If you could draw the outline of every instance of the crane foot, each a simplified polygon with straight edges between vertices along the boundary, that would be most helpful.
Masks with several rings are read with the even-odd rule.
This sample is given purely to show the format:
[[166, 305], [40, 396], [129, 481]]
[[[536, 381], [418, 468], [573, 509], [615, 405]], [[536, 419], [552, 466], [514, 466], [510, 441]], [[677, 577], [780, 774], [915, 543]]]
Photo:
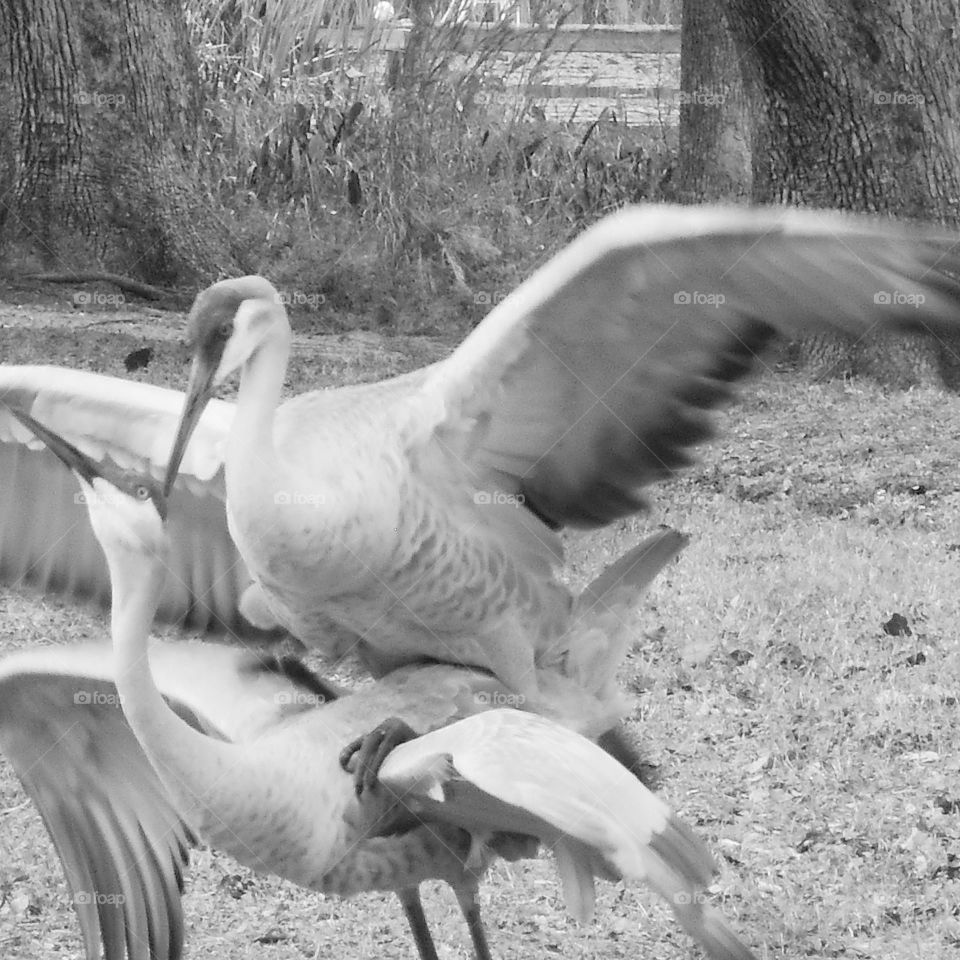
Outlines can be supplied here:
[[379, 771], [388, 754], [398, 745], [415, 738], [419, 735], [404, 721], [398, 718], [388, 718], [370, 732], [348, 744], [340, 753], [340, 765], [347, 773], [352, 771], [355, 782], [355, 790], [358, 798], [366, 791], [376, 787]]

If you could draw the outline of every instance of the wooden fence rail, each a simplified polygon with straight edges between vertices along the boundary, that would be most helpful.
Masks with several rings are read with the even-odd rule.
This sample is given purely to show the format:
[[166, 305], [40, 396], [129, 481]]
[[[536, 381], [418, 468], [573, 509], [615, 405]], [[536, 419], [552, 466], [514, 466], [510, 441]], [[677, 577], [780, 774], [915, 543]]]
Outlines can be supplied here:
[[[515, 26], [502, 24], [464, 24], [458, 29], [454, 48], [457, 52], [468, 53], [479, 45], [495, 31], [502, 40], [501, 47], [506, 52], [528, 51], [542, 49], [549, 44], [554, 52], [680, 54], [680, 28], [675, 26], [626, 25], [620, 26], [566, 24], [558, 27], [545, 27], [530, 25]], [[401, 22], [396, 25], [384, 25], [379, 40], [382, 50], [399, 51], [405, 48], [412, 26], [409, 22]], [[370, 34], [367, 30], [353, 30], [352, 42], [359, 48], [369, 42]], [[342, 36], [339, 32], [329, 40], [340, 43]]]
[[[506, 85], [511, 97], [535, 101], [554, 119], [566, 119], [575, 111], [579, 119], [592, 120], [607, 106], [629, 106], [634, 119], [675, 123], [679, 93], [680, 27], [673, 26], [629, 25], [619, 26], [566, 24], [556, 27], [499, 23], [467, 23], [452, 25], [449, 42], [453, 51], [465, 57], [495, 36], [498, 47], [506, 54], [547, 52], [536, 77], [522, 87], [507, 74]], [[407, 47], [414, 26], [410, 21], [393, 21], [352, 31], [346, 44], [353, 49], [376, 49], [396, 56]], [[343, 45], [344, 33], [337, 31], [326, 38], [331, 45]]]

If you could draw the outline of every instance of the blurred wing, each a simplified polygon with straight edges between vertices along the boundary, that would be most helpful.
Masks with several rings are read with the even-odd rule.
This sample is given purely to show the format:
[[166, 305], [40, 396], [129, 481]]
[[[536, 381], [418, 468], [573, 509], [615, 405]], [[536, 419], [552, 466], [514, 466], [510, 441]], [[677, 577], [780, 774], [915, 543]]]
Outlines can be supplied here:
[[578, 919], [588, 919], [593, 909], [593, 876], [645, 880], [670, 904], [684, 928], [717, 960], [748, 960], [753, 956], [719, 914], [705, 906], [701, 891], [711, 882], [715, 867], [706, 846], [665, 805], [616, 761], [589, 740], [545, 718], [515, 710], [494, 710], [472, 716], [403, 744], [392, 750], [379, 771], [379, 782], [401, 796], [409, 808], [422, 818], [444, 820], [478, 833], [502, 831], [535, 835], [556, 850], [567, 905]]
[[80, 922], [87, 960], [99, 960], [102, 941], [104, 960], [174, 960], [183, 954], [182, 876], [194, 838], [172, 805], [124, 717], [112, 682], [72, 673], [31, 672], [26, 664], [14, 669], [0, 664], [0, 745], [38, 809], [61, 860]]
[[599, 526], [644, 507], [639, 489], [691, 462], [687, 448], [712, 435], [711, 409], [732, 396], [731, 385], [749, 372], [766, 345], [777, 333], [793, 339], [828, 329], [861, 336], [877, 326], [927, 332], [960, 327], [960, 287], [945, 271], [960, 272], [960, 245], [956, 236], [913, 230], [883, 221], [798, 209], [661, 206], [625, 209], [589, 229], [497, 306], [448, 359], [436, 365], [425, 390], [442, 399], [435, 438], [439, 446], [456, 449], [471, 482], [522, 495], [531, 509], [553, 525]]
[[[183, 943], [182, 876], [194, 838], [170, 800], [125, 719], [114, 684], [112, 647], [105, 644], [31, 649], [0, 661], [0, 745], [38, 809], [60, 857], [81, 925], [87, 960], [99, 960], [102, 942], [105, 960], [173, 960], [181, 956]], [[335, 698], [339, 693], [291, 658], [261, 657], [236, 648], [211, 643], [153, 644], [149, 655], [157, 685], [177, 713], [201, 732], [223, 739], [244, 740], [321, 700]]]
[[[98, 461], [108, 458], [118, 465], [162, 479], [183, 402], [183, 393], [145, 384], [63, 368], [28, 366], [0, 366], [0, 580], [9, 583], [27, 583], [41, 590], [109, 602], [110, 583], [105, 560], [93, 534], [80, 491], [70, 471], [6, 411], [5, 404], [17, 406]], [[252, 633], [239, 611], [240, 596], [251, 580], [227, 529], [223, 472], [223, 449], [233, 415], [233, 404], [212, 400], [192, 438], [170, 504], [171, 573], [157, 614], [161, 620], [204, 630]]]

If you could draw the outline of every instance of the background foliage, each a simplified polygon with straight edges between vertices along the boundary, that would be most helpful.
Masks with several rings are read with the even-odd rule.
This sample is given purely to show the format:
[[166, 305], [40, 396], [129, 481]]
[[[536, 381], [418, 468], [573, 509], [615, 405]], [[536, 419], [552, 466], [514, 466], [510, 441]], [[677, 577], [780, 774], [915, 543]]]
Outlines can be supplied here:
[[[246, 269], [269, 275], [278, 285], [302, 290], [304, 304], [320, 305], [301, 319], [344, 327], [373, 326], [405, 331], [431, 329], [453, 320], [476, 321], [533, 266], [599, 216], [627, 202], [672, 198], [676, 153], [675, 128], [626, 126], [611, 112], [596, 122], [549, 122], [537, 107], [504, 93], [511, 80], [535, 78], [543, 57], [532, 50], [503, 59], [496, 29], [467, 56], [451, 52], [464, 29], [455, 13], [444, 23], [423, 6], [416, 22], [422, 25], [415, 75], [398, 64], [393, 89], [387, 90], [388, 59], [380, 50], [371, 3], [233, 0], [216, 4], [189, 0], [189, 19], [196, 41], [209, 118], [202, 154], [210, 158], [208, 174], [218, 196], [233, 216], [237, 252]], [[678, 0], [644, 0], [630, 16], [661, 22], [679, 17]], [[356, 50], [323, 42], [324, 29], [338, 35], [362, 26], [368, 43]], [[530, 12], [535, 23], [562, 24], [570, 12], [545, 3]], [[584, 16], [612, 19], [608, 8], [595, 4]]]

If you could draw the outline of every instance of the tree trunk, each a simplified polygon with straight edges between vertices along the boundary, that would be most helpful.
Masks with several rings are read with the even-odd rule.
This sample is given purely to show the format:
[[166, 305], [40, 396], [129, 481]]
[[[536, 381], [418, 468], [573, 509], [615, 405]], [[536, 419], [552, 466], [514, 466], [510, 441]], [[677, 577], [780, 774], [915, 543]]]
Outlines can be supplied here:
[[230, 267], [227, 234], [211, 196], [201, 186], [201, 98], [197, 70], [179, 0], [130, 0], [122, 5], [103, 0], [6, 0], [0, 7], [0, 94], [13, 92], [2, 108], [12, 122], [0, 136], [0, 169], [12, 173], [0, 202], [0, 220], [8, 259], [15, 256], [35, 269], [103, 269], [167, 286], [206, 280]]
[[700, 0], [689, 0], [684, 5], [681, 29], [680, 149], [680, 192], [683, 202], [700, 203], [721, 199], [747, 202], [751, 194], [751, 143], [748, 102], [754, 93], [748, 90], [741, 73], [738, 53], [720, 6]]
[[[956, 3], [945, 0], [877, 0], [849, 3], [844, 0], [792, 0], [773, 5], [745, 0], [723, 0], [727, 22], [738, 49], [745, 82], [760, 95], [759, 109], [753, 110], [753, 200], [762, 203], [778, 202], [892, 214], [956, 224], [960, 219], [960, 134], [954, 107], [960, 86], [960, 59], [956, 54]], [[927, 368], [936, 365], [950, 386], [959, 386], [960, 342], [928, 346], [928, 341], [883, 338], [883, 342], [838, 345], [819, 339], [808, 345], [807, 353], [904, 383], [924, 378]]]

